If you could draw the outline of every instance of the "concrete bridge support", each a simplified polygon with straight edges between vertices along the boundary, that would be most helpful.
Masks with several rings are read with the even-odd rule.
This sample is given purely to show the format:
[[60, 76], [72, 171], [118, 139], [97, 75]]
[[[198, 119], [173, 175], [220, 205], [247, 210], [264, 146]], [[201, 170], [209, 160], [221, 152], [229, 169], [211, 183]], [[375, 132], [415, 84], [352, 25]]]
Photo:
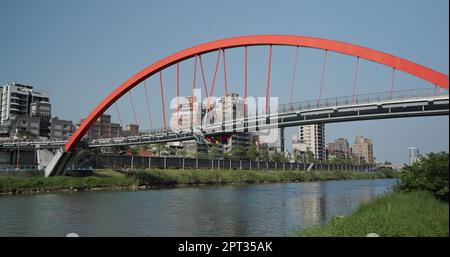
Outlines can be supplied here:
[[86, 150], [78, 150], [70, 152], [65, 151], [65, 150], [61, 148], [56, 150], [54, 155], [48, 164], [45, 169], [45, 177], [54, 176], [65, 175], [69, 167], [75, 167], [82, 166], [86, 164], [86, 156], [90, 153]]
[[45, 177], [47, 177], [57, 175], [62, 175], [64, 174], [69, 162], [71, 158], [71, 153], [67, 152], [62, 149], [57, 149], [54, 155], [50, 161], [46, 166], [45, 169]]
[[52, 159], [55, 155], [55, 149], [41, 149], [38, 147], [36, 147], [36, 162], [38, 166], [38, 169], [41, 170], [45, 169], [51, 161]]

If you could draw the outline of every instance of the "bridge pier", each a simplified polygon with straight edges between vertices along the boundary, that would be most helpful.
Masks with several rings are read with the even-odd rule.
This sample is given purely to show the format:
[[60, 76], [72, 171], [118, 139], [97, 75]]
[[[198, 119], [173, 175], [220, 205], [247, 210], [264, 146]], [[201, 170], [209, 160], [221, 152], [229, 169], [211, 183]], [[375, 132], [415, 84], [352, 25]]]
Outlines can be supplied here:
[[55, 154], [48, 164], [45, 168], [45, 177], [60, 175], [64, 174], [66, 168], [69, 161], [70, 161], [71, 153], [67, 152], [62, 149], [57, 149]]
[[45, 168], [45, 177], [65, 175], [69, 167], [74, 164], [82, 162], [84, 157], [86, 156], [87, 151], [85, 150], [76, 151], [68, 152], [62, 148], [58, 148], [50, 161]]

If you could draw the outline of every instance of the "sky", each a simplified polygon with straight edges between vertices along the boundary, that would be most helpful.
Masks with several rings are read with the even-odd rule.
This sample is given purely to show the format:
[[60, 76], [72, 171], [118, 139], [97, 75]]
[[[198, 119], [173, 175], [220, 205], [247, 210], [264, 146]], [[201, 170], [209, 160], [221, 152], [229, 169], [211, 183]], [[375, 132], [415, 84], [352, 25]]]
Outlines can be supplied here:
[[[76, 122], [87, 115], [109, 93], [130, 77], [145, 67], [175, 52], [201, 43], [234, 36], [261, 34], [287, 34], [319, 37], [352, 43], [389, 53], [426, 66], [446, 74], [449, 69], [449, 4], [448, 0], [372, 1], [349, 0], [279, 1], [145, 1], [95, 0], [66, 1], [46, 0], [36, 1], [16, 0], [12, 1], [0, 0], [0, 84], [11, 82], [30, 84], [49, 93], [53, 115]], [[376, 161], [408, 162], [408, 147], [415, 146], [423, 153], [449, 150], [449, 116], [437, 116], [337, 123], [326, 125], [326, 143], [344, 136], [352, 145], [356, 136], [361, 135], [373, 139]], [[300, 47], [293, 101], [315, 100], [318, 96], [324, 51]], [[331, 52], [327, 56], [322, 98], [351, 95], [356, 58]], [[295, 48], [274, 46], [273, 50], [271, 80], [271, 96], [278, 96], [280, 102], [288, 102]], [[357, 94], [389, 91], [392, 71], [387, 67], [361, 59], [358, 73]], [[249, 47], [249, 96], [263, 96], [267, 71], [267, 47]], [[243, 94], [243, 49], [227, 50], [227, 75], [230, 91]], [[148, 78], [152, 122], [153, 127], [162, 127], [158, 77]], [[434, 88], [429, 83], [398, 71], [395, 78], [395, 90]], [[141, 84], [132, 91], [138, 120], [144, 130], [150, 127], [146, 111], [143, 88]], [[181, 94], [189, 94], [193, 78], [193, 61], [187, 60], [180, 64]], [[171, 67], [164, 71], [165, 99], [175, 96], [175, 69]], [[131, 123], [133, 119], [129, 98], [124, 97], [117, 102], [123, 123]], [[204, 55], [206, 80], [210, 86], [214, 69], [216, 53]], [[216, 95], [223, 94], [223, 74], [218, 71]], [[286, 132], [286, 145], [289, 150], [291, 134], [297, 130], [290, 127]], [[107, 111], [118, 123], [118, 115], [112, 109]], [[197, 87], [202, 87], [201, 80], [197, 80]]]

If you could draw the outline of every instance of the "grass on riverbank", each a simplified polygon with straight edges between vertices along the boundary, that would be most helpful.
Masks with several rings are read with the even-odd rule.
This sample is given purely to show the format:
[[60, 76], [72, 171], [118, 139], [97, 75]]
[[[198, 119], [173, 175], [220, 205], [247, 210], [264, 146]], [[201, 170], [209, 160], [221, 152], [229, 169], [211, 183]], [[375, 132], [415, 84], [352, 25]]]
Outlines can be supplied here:
[[125, 175], [110, 169], [98, 170], [92, 176], [80, 178], [81, 177], [69, 177], [65, 176], [45, 178], [41, 177], [14, 177], [4, 176], [0, 177], [0, 193], [16, 193], [36, 191], [79, 190], [88, 190], [94, 188], [112, 188], [123, 187], [152, 186], [158, 187], [167, 186], [186, 185], [209, 184], [244, 183], [264, 183], [314, 181], [331, 180], [358, 179], [369, 179], [384, 178], [389, 177], [384, 173], [377, 173], [342, 171], [263, 171], [237, 170], [152, 170], [134, 171]]
[[333, 180], [358, 179], [365, 179], [388, 178], [384, 173], [378, 173], [343, 171], [268, 171], [234, 170], [150, 170], [132, 172], [129, 176], [137, 177], [141, 184], [150, 185], [175, 185], [179, 184], [183, 185], [202, 184], [215, 184], [238, 183], [259, 183], [294, 182]]
[[402, 193], [390, 193], [371, 202], [363, 204], [351, 215], [341, 218], [334, 218], [330, 223], [323, 227], [318, 226], [297, 232], [295, 235], [300, 236], [310, 236], [319, 237], [330, 236], [337, 237], [342, 236], [346, 237], [361, 236], [365, 236], [370, 233], [376, 233], [381, 236], [387, 237], [406, 236], [449, 236], [449, 207], [448, 202], [444, 202], [435, 198], [432, 193], [421, 191], [416, 192]]
[[76, 177], [70, 177], [62, 176], [46, 178], [42, 177], [0, 177], [0, 193], [17, 193], [31, 191], [41, 191], [45, 190], [49, 191], [68, 190], [79, 190], [106, 187], [125, 187], [137, 184], [136, 178], [119, 177], [115, 176], [105, 177], [97, 177], [93, 176], [80, 178]]

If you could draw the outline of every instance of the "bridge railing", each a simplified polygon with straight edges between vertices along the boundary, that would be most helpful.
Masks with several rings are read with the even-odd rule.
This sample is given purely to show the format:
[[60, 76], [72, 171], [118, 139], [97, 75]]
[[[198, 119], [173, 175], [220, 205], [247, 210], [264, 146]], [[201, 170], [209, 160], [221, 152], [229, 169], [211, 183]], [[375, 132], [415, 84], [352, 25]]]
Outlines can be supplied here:
[[[449, 97], [449, 91], [441, 88], [435, 87], [437, 88], [405, 90], [399, 91], [374, 93], [351, 96], [346, 96], [320, 99], [320, 101], [316, 100], [312, 100], [278, 105], [278, 115], [293, 112], [324, 109], [332, 107], [341, 107], [359, 105], [400, 101], [419, 99], [425, 99], [432, 97]], [[92, 140], [100, 144], [108, 144], [115, 140], [120, 140], [122, 142], [129, 142], [142, 141], [141, 137], [151, 136], [174, 137], [182, 136], [182, 134], [176, 133], [170, 128], [157, 128], [155, 129], [141, 131], [138, 136], [123, 137], [114, 139], [109, 138]], [[67, 141], [36, 141], [20, 142], [20, 146], [33, 145], [64, 145]], [[0, 142], [0, 145], [7, 146], [13, 146], [17, 144], [17, 142], [13, 142]], [[212, 124], [215, 125], [226, 125], [237, 121], [242, 122], [242, 118], [238, 120], [226, 122], [225, 124]], [[258, 109], [248, 110], [248, 113], [254, 113], [258, 114]], [[248, 120], [256, 119], [259, 117], [249, 117], [245, 119]], [[271, 113], [270, 110], [275, 108], [269, 108], [269, 114], [273, 115], [276, 113]], [[186, 130], [184, 133], [188, 133]]]
[[[278, 105], [278, 114], [288, 113], [290, 112], [297, 111], [314, 110], [324, 108], [348, 106], [366, 104], [395, 101], [418, 99], [430, 97], [449, 96], [449, 91], [441, 88], [432, 88], [430, 89], [418, 89], [387, 92], [372, 93], [352, 96], [345, 96], [321, 99], [320, 101], [316, 100], [312, 100]], [[140, 131], [140, 136], [151, 135], [171, 134], [176, 133], [170, 128], [157, 128], [155, 129]], [[258, 109], [254, 109], [247, 111], [250, 113], [258, 113]], [[247, 117], [248, 120], [258, 118], [256, 117]], [[269, 107], [269, 114], [271, 109], [274, 109]]]
[[173, 132], [171, 128], [156, 128], [154, 129], [143, 130], [138, 134], [143, 135], [160, 134], [167, 133], [171, 133]]
[[324, 108], [348, 106], [366, 104], [370, 104], [384, 102], [392, 102], [397, 101], [410, 100], [433, 97], [449, 97], [449, 91], [441, 88], [433, 88], [431, 89], [418, 89], [389, 92], [372, 93], [352, 96], [345, 96], [321, 99], [320, 101], [316, 100], [312, 100], [285, 104], [280, 104], [278, 107], [278, 113], [285, 113], [295, 111], [299, 111], [312, 110]]

